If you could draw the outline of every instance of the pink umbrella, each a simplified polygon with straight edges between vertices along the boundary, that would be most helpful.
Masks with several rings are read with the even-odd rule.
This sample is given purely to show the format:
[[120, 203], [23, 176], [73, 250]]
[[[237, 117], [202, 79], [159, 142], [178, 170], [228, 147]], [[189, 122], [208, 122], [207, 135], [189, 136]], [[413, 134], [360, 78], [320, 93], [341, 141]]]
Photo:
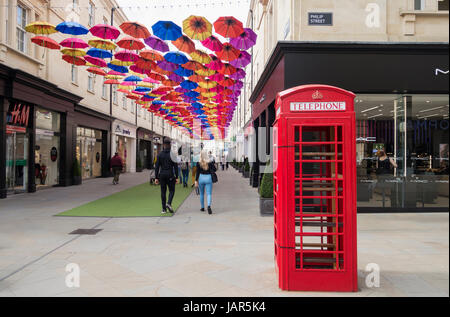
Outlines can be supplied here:
[[217, 52], [222, 50], [223, 46], [223, 45], [218, 38], [212, 35], [211, 36], [202, 41], [201, 42], [203, 46], [213, 51]]
[[219, 58], [212, 54], [210, 54], [210, 56], [212, 59], [212, 61], [208, 64], [204, 65], [208, 68], [215, 71], [221, 70], [223, 68], [223, 64]]
[[107, 75], [116, 76], [125, 76], [124, 74], [116, 71], [111, 70], [111, 71], [108, 72]]
[[114, 40], [118, 38], [120, 34], [120, 30], [113, 26], [104, 24], [100, 24], [96, 25], [90, 29], [91, 34], [98, 37], [103, 39]]
[[217, 73], [209, 77], [208, 78], [212, 80], [217, 82], [221, 81], [226, 77], [223, 74]]
[[249, 28], [245, 28], [243, 33], [239, 36], [235, 38], [230, 38], [230, 42], [235, 48], [243, 50], [246, 50], [250, 48], [256, 44], [257, 36], [255, 32], [251, 29]]
[[149, 77], [147, 77], [143, 79], [143, 83], [144, 82], [155, 84], [157, 84], [160, 82], [158, 81], [157, 81]]
[[169, 50], [169, 46], [162, 40], [155, 36], [151, 36], [143, 41], [152, 48], [159, 51], [164, 52], [168, 52]]
[[237, 68], [243, 68], [250, 64], [251, 60], [251, 55], [245, 51], [241, 51], [241, 52], [238, 58], [230, 62], [231, 65]]
[[86, 61], [94, 65], [101, 67], [107, 67], [107, 62], [102, 59], [94, 57], [87, 55], [84, 58]]
[[68, 38], [60, 42], [60, 45], [64, 47], [71, 48], [83, 49], [89, 47], [89, 46], [84, 40], [77, 38]]
[[134, 62], [138, 60], [139, 59], [139, 55], [129, 50], [121, 50], [114, 55], [116, 59], [126, 62]]
[[142, 74], [145, 74], [146, 72], [147, 71], [141, 68], [136, 65], [131, 65], [129, 69], [134, 72]]

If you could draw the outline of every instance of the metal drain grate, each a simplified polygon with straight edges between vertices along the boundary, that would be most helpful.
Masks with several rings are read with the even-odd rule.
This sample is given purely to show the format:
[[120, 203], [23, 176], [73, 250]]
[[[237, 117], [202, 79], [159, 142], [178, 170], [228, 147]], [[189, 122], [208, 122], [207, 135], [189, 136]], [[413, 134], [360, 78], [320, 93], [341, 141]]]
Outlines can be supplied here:
[[94, 235], [103, 230], [104, 229], [79, 229], [75, 230], [68, 234], [88, 235]]

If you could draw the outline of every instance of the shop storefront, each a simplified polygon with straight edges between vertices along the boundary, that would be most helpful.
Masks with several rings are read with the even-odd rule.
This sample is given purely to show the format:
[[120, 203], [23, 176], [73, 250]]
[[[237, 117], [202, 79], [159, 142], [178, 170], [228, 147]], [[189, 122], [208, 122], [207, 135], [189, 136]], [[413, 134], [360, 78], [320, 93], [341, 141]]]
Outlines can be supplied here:
[[0, 198], [4, 198], [8, 195], [23, 192], [34, 192], [38, 189], [53, 186], [72, 186], [73, 176], [72, 168], [73, 158], [72, 140], [74, 131], [73, 113], [75, 104], [79, 103], [82, 98], [65, 91], [50, 83], [19, 70], [12, 69], [0, 63]]
[[164, 137], [158, 134], [154, 134], [153, 137], [153, 166], [156, 162], [156, 159], [158, 155], [162, 150], [163, 138]]
[[[369, 212], [448, 211], [449, 203], [449, 145], [448, 44], [380, 44], [358, 43], [310, 43], [292, 42], [278, 44], [250, 99], [253, 106], [253, 122], [259, 139], [262, 133], [268, 134], [275, 118], [274, 104], [276, 95], [279, 91], [305, 84], [325, 84], [343, 88], [356, 94], [355, 104], [357, 133], [357, 203], [359, 212]], [[383, 161], [383, 151], [388, 158], [388, 163]], [[269, 143], [266, 147], [266, 154], [271, 152]], [[266, 129], [261, 133], [260, 126]], [[265, 151], [258, 148], [258, 153]]]
[[115, 120], [113, 123], [112, 137], [113, 135], [112, 153], [113, 155], [116, 151], [122, 159], [124, 163], [124, 172], [136, 172], [136, 127], [121, 121]]
[[137, 156], [141, 164], [141, 169], [153, 169], [153, 144], [152, 146], [153, 133], [150, 131], [142, 128], [138, 128], [137, 132], [138, 140]]

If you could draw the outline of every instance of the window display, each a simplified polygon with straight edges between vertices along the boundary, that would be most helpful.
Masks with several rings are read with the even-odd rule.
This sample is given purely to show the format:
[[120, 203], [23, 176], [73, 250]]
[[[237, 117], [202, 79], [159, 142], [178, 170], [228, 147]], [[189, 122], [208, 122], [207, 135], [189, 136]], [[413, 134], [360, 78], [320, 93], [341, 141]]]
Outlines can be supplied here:
[[76, 153], [78, 161], [81, 164], [82, 178], [85, 179], [96, 177], [100, 177], [102, 174], [102, 132], [98, 130], [91, 129], [79, 127], [77, 129], [77, 138]]

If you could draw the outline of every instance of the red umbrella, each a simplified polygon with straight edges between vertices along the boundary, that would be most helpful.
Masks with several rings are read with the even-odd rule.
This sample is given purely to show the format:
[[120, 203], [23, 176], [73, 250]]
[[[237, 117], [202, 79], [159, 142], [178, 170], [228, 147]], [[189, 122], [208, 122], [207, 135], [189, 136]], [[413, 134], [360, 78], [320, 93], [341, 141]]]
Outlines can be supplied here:
[[107, 67], [107, 62], [102, 59], [94, 57], [87, 55], [84, 58], [86, 61], [94, 65], [101, 67]]
[[218, 70], [218, 72], [224, 75], [230, 75], [234, 74], [237, 70], [235, 67], [227, 63], [224, 63], [222, 69]]
[[141, 41], [136, 38], [130, 37], [131, 36], [127, 36], [118, 41], [117, 44], [118, 46], [124, 49], [133, 50], [140, 50], [144, 48], [146, 46]]
[[60, 45], [57, 42], [52, 39], [48, 37], [42, 36], [36, 36], [31, 39], [31, 41], [34, 43], [40, 46], [52, 49], [60, 49]]
[[100, 24], [96, 25], [90, 29], [91, 34], [100, 38], [105, 39], [113, 40], [117, 39], [120, 34], [120, 30], [113, 26], [104, 24]]
[[212, 59], [212, 61], [208, 64], [204, 65], [208, 68], [217, 71], [223, 68], [223, 64], [220, 59], [215, 56], [216, 55], [210, 54], [210, 56]]
[[244, 32], [244, 30], [242, 22], [241, 22], [235, 18], [230, 16], [226, 16], [228, 17], [222, 17], [217, 20], [214, 24], [214, 27], [217, 33], [221, 35], [226, 38], [233, 38], [237, 37]]
[[88, 72], [98, 75], [102, 76], [106, 76], [106, 72], [100, 68], [95, 67], [91, 67], [87, 69]]
[[60, 42], [60, 45], [64, 47], [71, 48], [85, 49], [86, 48], [90, 46], [83, 40], [79, 38], [68, 38]]
[[66, 55], [62, 55], [62, 59], [71, 64], [77, 65], [78, 66], [85, 65], [86, 63], [85, 59], [82, 57]]
[[141, 38], [145, 39], [150, 37], [152, 35], [151, 34], [147, 28], [143, 25], [137, 22], [134, 22], [126, 21], [119, 26], [122, 30], [125, 33], [133, 37], [137, 38]]
[[217, 56], [222, 60], [228, 61], [232, 61], [236, 59], [240, 56], [241, 52], [235, 48], [229, 43], [225, 43], [221, 51], [217, 52]]
[[160, 82], [166, 79], [165, 76], [161, 75], [157, 73], [150, 73], [148, 76], [153, 79]]
[[145, 70], [149, 70], [154, 69], [154, 68], [156, 65], [156, 63], [151, 60], [140, 57], [135, 63], [136, 66], [140, 68]]
[[229, 78], [227, 76], [224, 80], [220, 81], [220, 83], [222, 86], [229, 87], [233, 85], [234, 85], [235, 82], [233, 82], [235, 81]]
[[163, 80], [162, 83], [163, 85], [168, 86], [174, 87], [179, 85], [179, 83], [172, 80], [166, 79], [168, 80]]

